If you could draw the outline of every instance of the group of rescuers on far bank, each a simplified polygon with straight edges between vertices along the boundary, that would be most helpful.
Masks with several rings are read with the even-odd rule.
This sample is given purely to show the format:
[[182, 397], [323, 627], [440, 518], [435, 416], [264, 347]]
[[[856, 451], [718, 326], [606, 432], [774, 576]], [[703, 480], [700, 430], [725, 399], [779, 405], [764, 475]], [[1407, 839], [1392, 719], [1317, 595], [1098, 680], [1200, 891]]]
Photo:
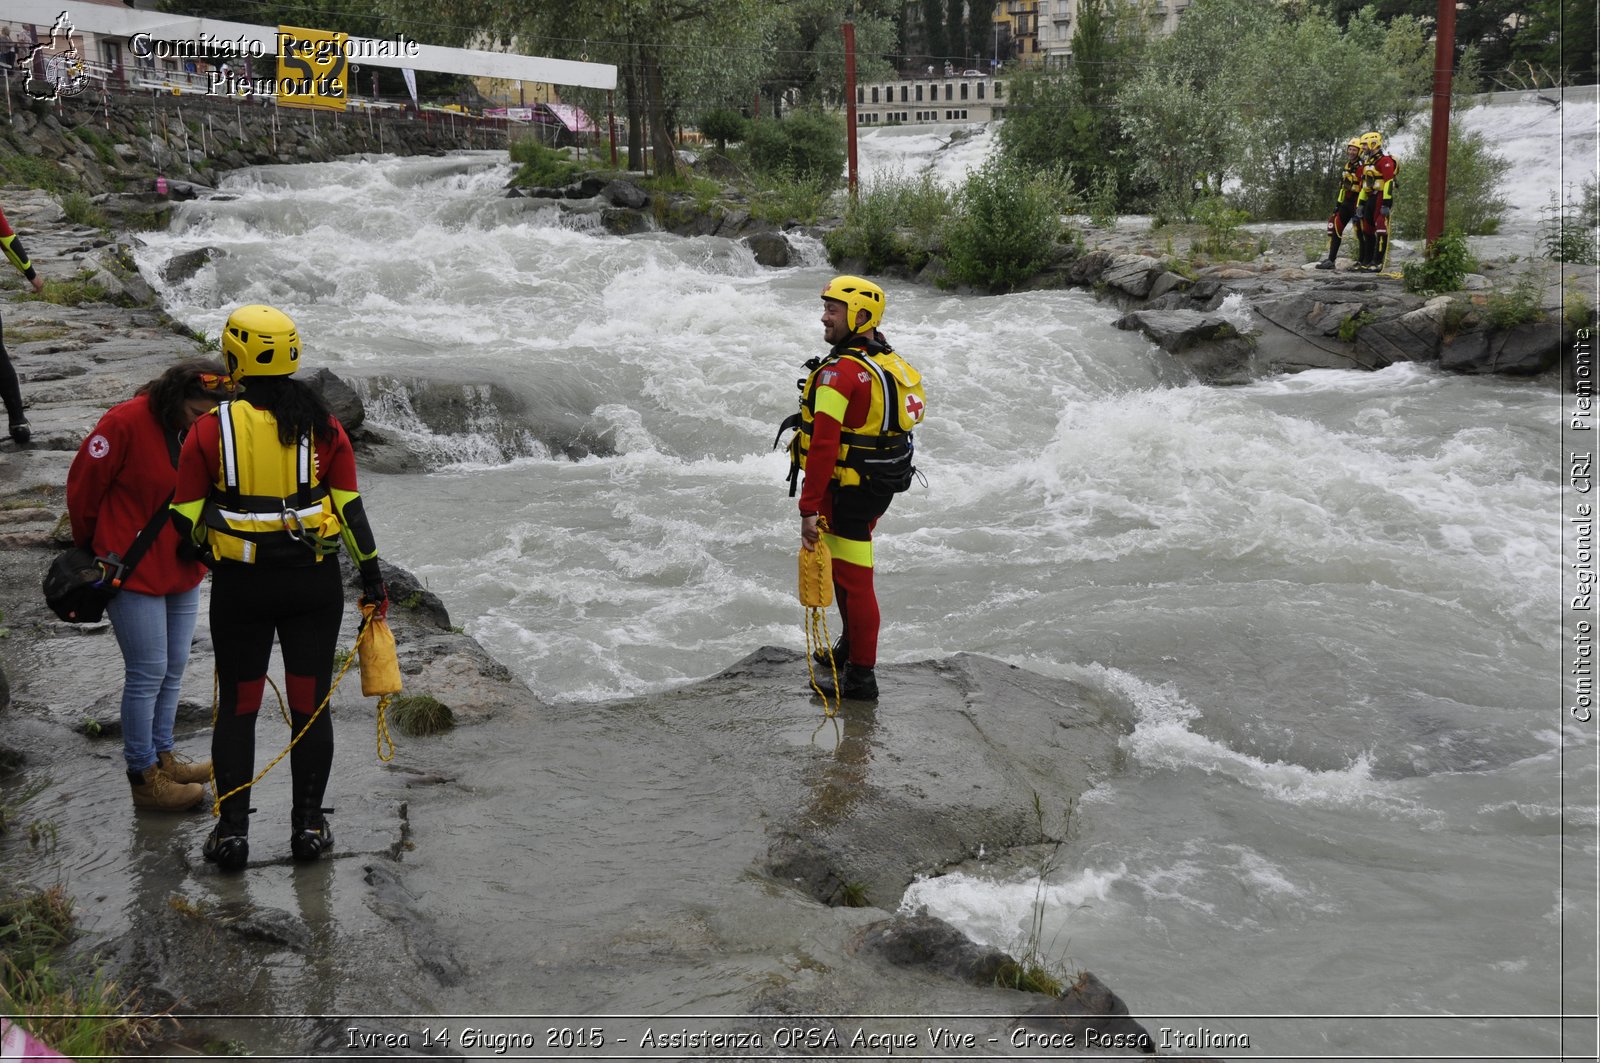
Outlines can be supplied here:
[[[363, 614], [382, 617], [389, 604], [375, 540], [358, 491], [351, 440], [315, 389], [294, 377], [304, 360], [295, 322], [275, 307], [251, 304], [232, 311], [221, 336], [222, 361], [193, 360], [177, 364], [105, 414], [79, 449], [67, 481], [73, 540], [102, 559], [126, 556], [135, 537], [150, 528], [155, 537], [106, 609], [124, 659], [122, 714], [126, 768], [136, 807], [188, 812], [203, 804], [205, 782], [215, 786], [218, 821], [202, 846], [203, 858], [230, 872], [247, 866], [256, 731], [274, 635], [280, 644], [291, 733], [290, 851], [296, 860], [316, 860], [334, 844], [324, 800], [333, 761], [333, 726], [327, 710], [345, 597], [335, 554], [342, 542], [360, 571]], [[783, 422], [778, 438], [790, 429], [790, 497], [798, 496], [801, 550], [827, 545], [843, 632], [831, 652], [843, 670], [828, 669], [811, 687], [825, 697], [875, 701], [879, 613], [873, 579], [873, 529], [896, 495], [915, 480], [913, 433], [926, 411], [922, 379], [878, 330], [886, 306], [883, 288], [858, 276], [837, 276], [823, 289], [821, 322], [829, 353], [806, 361], [798, 412]], [[210, 761], [193, 762], [174, 752], [173, 724], [198, 609], [199, 586], [208, 568], [213, 576], [209, 612], [218, 690]], [[815, 654], [825, 665], [830, 647]]]
[[1389, 241], [1389, 224], [1396, 188], [1397, 163], [1385, 148], [1382, 134], [1373, 131], [1350, 139], [1346, 146], [1346, 160], [1341, 174], [1333, 212], [1326, 223], [1329, 244], [1326, 258], [1316, 263], [1316, 269], [1333, 270], [1346, 225], [1354, 220], [1358, 249], [1357, 262], [1350, 268], [1356, 272], [1383, 272], [1387, 261]]

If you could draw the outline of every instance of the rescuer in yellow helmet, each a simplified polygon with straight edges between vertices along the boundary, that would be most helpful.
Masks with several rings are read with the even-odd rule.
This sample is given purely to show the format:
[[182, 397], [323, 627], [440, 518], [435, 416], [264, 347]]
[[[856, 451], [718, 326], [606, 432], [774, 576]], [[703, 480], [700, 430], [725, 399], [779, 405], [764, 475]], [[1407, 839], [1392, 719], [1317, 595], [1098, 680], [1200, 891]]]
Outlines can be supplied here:
[[1386, 264], [1389, 238], [1389, 221], [1393, 208], [1396, 189], [1397, 163], [1386, 150], [1381, 133], [1370, 132], [1361, 137], [1366, 154], [1361, 189], [1357, 200], [1356, 221], [1360, 250], [1359, 260], [1354, 269], [1361, 272], [1381, 272]]
[[[345, 596], [335, 552], [343, 545], [360, 571], [364, 602], [386, 612], [387, 598], [374, 540], [357, 487], [355, 460], [348, 436], [317, 391], [293, 376], [302, 364], [302, 342], [293, 320], [277, 308], [254, 304], [238, 308], [229, 317], [222, 335], [223, 362], [242, 394], [197, 419], [183, 443], [171, 509], [183, 541], [207, 558], [213, 569], [210, 621], [219, 688], [212, 754], [218, 797], [247, 786], [254, 774], [255, 727], [275, 635], [280, 649], [293, 735], [303, 735], [291, 751], [292, 795], [290, 847], [295, 860], [314, 860], [334, 844], [323, 803], [333, 758], [333, 721], [326, 708]], [[225, 870], [240, 870], [248, 862], [249, 788], [221, 801], [220, 820], [203, 846], [203, 857]]]
[[1329, 239], [1326, 259], [1317, 262], [1315, 268], [1322, 270], [1334, 269], [1337, 255], [1346, 227], [1355, 214], [1357, 201], [1361, 190], [1365, 164], [1364, 137], [1353, 137], [1346, 143], [1346, 159], [1341, 173], [1333, 211], [1328, 219], [1326, 229]]
[[[834, 653], [847, 662], [837, 692], [843, 698], [873, 700], [879, 696], [875, 672], [880, 615], [874, 587], [872, 531], [896, 494], [910, 486], [915, 475], [913, 430], [923, 420], [925, 399], [921, 375], [894, 351], [878, 328], [886, 305], [882, 287], [861, 277], [835, 276], [821, 291], [823, 336], [831, 348], [827, 356], [807, 361], [808, 375], [800, 381], [800, 409], [779, 430], [799, 429], [789, 443], [791, 497], [798, 487], [802, 546], [810, 547], [825, 540], [831, 554], [834, 587], [844, 631]], [[825, 697], [835, 693], [830, 678], [819, 681]]]

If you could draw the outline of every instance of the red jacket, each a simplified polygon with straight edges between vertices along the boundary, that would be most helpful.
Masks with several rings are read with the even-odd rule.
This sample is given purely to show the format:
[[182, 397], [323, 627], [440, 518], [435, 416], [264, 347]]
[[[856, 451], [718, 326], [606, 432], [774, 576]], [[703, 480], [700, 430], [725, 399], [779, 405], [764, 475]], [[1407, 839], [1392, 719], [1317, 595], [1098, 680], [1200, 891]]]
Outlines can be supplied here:
[[[67, 476], [67, 499], [74, 542], [101, 556], [113, 551], [124, 557], [157, 508], [163, 508], [177, 481], [165, 433], [146, 396], [141, 395], [110, 408], [80, 447]], [[123, 587], [152, 596], [184, 592], [200, 584], [207, 570], [198, 562], [178, 559], [178, 533], [168, 519]]]

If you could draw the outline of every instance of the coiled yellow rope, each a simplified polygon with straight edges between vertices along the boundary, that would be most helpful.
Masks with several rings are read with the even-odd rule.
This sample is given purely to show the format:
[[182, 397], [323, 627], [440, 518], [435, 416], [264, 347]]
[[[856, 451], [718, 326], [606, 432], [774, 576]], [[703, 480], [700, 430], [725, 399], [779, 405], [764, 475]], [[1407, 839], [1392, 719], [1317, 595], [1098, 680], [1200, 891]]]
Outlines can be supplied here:
[[[832, 640], [827, 627], [826, 610], [833, 598], [833, 585], [831, 573], [831, 554], [824, 541], [819, 540], [814, 547], [800, 549], [798, 592], [801, 603], [805, 608], [806, 658], [811, 687], [823, 700], [826, 718], [835, 717], [840, 707], [840, 685], [837, 662], [834, 658]], [[814, 655], [819, 648], [825, 653], [832, 673], [834, 697], [831, 703], [815, 676]], [[826, 518], [818, 518], [819, 531], [828, 531]]]

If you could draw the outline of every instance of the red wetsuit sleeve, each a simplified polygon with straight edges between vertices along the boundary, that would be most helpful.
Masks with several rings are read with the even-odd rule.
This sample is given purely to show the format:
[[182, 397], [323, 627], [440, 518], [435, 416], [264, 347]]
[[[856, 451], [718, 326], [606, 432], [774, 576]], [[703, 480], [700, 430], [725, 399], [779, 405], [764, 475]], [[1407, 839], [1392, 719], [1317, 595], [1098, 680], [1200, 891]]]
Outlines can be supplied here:
[[316, 447], [319, 476], [330, 489], [354, 492], [358, 490], [356, 466], [352, 446], [345, 430], [337, 419], [331, 419], [333, 433], [327, 441], [317, 441]]
[[862, 379], [868, 374], [850, 359], [841, 359], [830, 368], [824, 369], [819, 377], [817, 391], [830, 387], [845, 398], [847, 405], [843, 422], [819, 410], [815, 416], [799, 503], [801, 514], [820, 513], [838, 459], [841, 429], [861, 427], [871, 400], [870, 383]]
[[214, 473], [220, 466], [220, 423], [214, 409], [197, 419], [187, 434], [181, 451], [176, 485], [173, 502], [175, 506], [204, 500], [212, 489]]
[[818, 414], [814, 420], [802, 488], [798, 502], [801, 514], [813, 514], [821, 512], [828, 485], [831, 481], [839, 450], [840, 422], [828, 415]]
[[13, 236], [14, 232], [4, 214], [3, 209], [0, 209], [0, 238]]

